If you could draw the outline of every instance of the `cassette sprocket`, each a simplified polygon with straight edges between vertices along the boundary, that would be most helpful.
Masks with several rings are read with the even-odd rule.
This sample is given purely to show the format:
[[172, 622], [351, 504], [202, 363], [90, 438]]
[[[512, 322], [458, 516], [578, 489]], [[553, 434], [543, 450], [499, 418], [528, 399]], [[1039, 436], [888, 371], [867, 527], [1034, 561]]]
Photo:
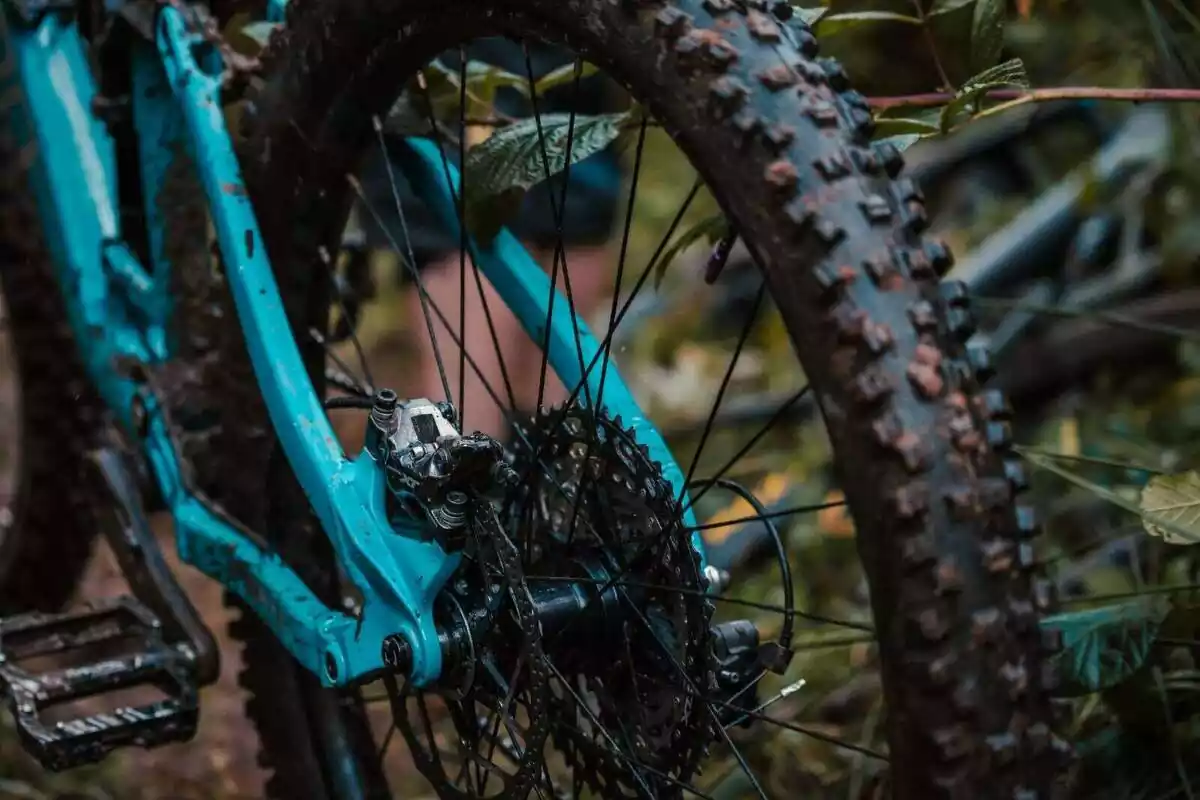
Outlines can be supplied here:
[[527, 476], [510, 511], [515, 529], [523, 533], [525, 571], [535, 592], [539, 581], [571, 580], [591, 588], [592, 621], [545, 632], [544, 649], [555, 665], [558, 679], [551, 692], [551, 740], [573, 770], [573, 780], [607, 797], [671, 796], [690, 780], [713, 737], [714, 714], [703, 699], [716, 684], [712, 664], [711, 604], [706, 598], [701, 562], [682, 517], [680, 500], [632, 429], [602, 413], [576, 407], [543, 411], [522, 428], [514, 451], [516, 472]]

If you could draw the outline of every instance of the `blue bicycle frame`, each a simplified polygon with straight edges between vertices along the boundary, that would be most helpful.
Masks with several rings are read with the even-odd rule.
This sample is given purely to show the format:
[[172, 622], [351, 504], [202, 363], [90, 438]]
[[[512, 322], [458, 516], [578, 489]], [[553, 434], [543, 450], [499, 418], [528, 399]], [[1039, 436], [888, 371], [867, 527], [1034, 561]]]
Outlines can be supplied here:
[[[383, 667], [380, 644], [387, 635], [402, 633], [412, 646], [412, 682], [424, 686], [441, 674], [441, 654], [431, 611], [433, 600], [456, 565], [458, 557], [389, 523], [384, 513], [385, 474], [365, 451], [352, 459], [344, 455], [302, 362], [286, 316], [226, 127], [219, 94], [222, 64], [216, 48], [189, 29], [179, 7], [164, 4], [157, 9], [153, 41], [137, 41], [130, 47], [133, 109], [152, 263], [142, 264], [123, 240], [118, 210], [116, 151], [106, 126], [91, 113], [97, 92], [84, 41], [71, 13], [45, 9], [31, 19], [4, 4], [5, 97], [21, 99], [8, 107], [9, 124], [30, 160], [37, 205], [75, 336], [89, 375], [132, 442], [137, 440], [174, 521], [180, 557], [242, 596], [298, 661], [332, 687], [370, 677]], [[191, 158], [202, 183], [255, 375], [285, 453], [349, 577], [365, 599], [360, 619], [327, 608], [277, 555], [264, 550], [189, 493], [166, 426], [150, 393], [116, 365], [129, 359], [150, 365], [171, 358], [166, 332], [172, 309], [164, 222], [153, 198], [174, 158]], [[586, 380], [587, 396], [595, 399], [603, 385], [603, 405], [633, 426], [682, 498], [685, 478], [655, 428], [646, 421], [624, 383], [603, 357], [600, 342], [570, 316], [566, 300], [556, 295], [547, 276], [512, 235], [503, 231], [489, 246], [474, 245], [483, 274], [538, 342], [549, 324], [549, 363], [568, 387]], [[405, 173], [457, 237], [456, 170], [447, 178], [437, 144], [413, 139], [402, 162]], [[143, 428], [134, 427], [134, 406], [145, 411]], [[282, 6], [275, 4], [269, 16], [282, 18]], [[692, 535], [693, 544], [703, 554], [699, 535]]]

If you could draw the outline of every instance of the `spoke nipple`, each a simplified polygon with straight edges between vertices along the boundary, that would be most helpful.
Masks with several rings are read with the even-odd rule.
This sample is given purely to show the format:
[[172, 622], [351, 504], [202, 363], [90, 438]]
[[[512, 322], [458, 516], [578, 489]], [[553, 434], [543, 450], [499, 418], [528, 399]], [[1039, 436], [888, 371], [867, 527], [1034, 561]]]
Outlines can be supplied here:
[[710, 564], [704, 568], [703, 575], [711, 590], [718, 593], [726, 589], [731, 581], [731, 576], [729, 572], [718, 568]]

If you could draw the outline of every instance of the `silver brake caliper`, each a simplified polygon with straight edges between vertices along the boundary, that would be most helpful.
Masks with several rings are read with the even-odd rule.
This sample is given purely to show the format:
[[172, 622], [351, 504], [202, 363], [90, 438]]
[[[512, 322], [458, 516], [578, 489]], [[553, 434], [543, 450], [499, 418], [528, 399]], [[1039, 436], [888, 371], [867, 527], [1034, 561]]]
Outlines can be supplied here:
[[461, 533], [467, 522], [467, 509], [472, 497], [491, 497], [516, 482], [517, 476], [507, 463], [503, 447], [493, 438], [481, 433], [461, 434], [455, 426], [456, 414], [452, 404], [420, 398], [401, 403], [393, 391], [383, 390], [377, 394], [368, 425], [367, 449], [384, 468], [393, 502], [409, 513], [419, 512], [429, 520], [445, 546], [456, 550], [461, 544]]

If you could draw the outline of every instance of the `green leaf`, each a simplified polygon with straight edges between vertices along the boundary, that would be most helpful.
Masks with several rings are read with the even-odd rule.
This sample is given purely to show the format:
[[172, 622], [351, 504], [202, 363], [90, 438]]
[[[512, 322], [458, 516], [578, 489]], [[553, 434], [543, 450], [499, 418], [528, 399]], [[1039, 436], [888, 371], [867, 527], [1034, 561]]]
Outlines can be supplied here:
[[793, 5], [793, 12], [798, 19], [809, 26], [815, 26], [829, 11], [829, 7], [810, 8], [804, 7], [800, 7]]
[[914, 134], [920, 136], [936, 134], [940, 132], [938, 124], [919, 119], [905, 118], [877, 118], [875, 124], [876, 135], [893, 136]]
[[893, 12], [879, 11], [862, 11], [823, 16], [819, 18], [819, 22], [815, 24], [816, 32], [820, 35], [829, 35], [865, 24], [883, 22], [894, 22], [920, 26], [921, 21], [917, 18]]
[[[572, 84], [575, 79], [575, 63], [568, 63], [544, 75], [535, 82], [535, 92], [540, 95], [558, 87]], [[585, 62], [581, 65], [580, 81], [599, 73], [599, 68], [592, 64]]]
[[[501, 88], [511, 88], [528, 95], [528, 78], [511, 73], [496, 66], [476, 61], [468, 61], [466, 72], [467, 92], [488, 105], [494, 102], [496, 92]], [[455, 87], [459, 85], [460, 72], [451, 70]]]
[[[439, 122], [442, 138], [456, 150], [458, 141], [460, 111], [459, 106], [460, 96], [458, 72], [450, 70], [435, 60], [422, 69], [409, 83], [388, 112], [383, 124], [389, 134], [403, 136], [432, 136], [431, 118]], [[440, 121], [454, 119], [454, 125], [442, 125]]]
[[727, 220], [723, 214], [717, 214], [701, 220], [678, 236], [663, 252], [655, 269], [654, 288], [660, 287], [667, 270], [670, 265], [678, 255], [703, 238], [712, 246], [729, 233], [730, 228]]
[[[468, 61], [466, 69], [467, 91], [477, 103], [488, 105], [494, 102], [496, 92], [502, 88], [513, 89], [528, 97], [530, 93], [528, 76], [515, 74], [493, 65], [478, 61]], [[575, 79], [575, 63], [571, 62], [555, 69], [535, 81], [534, 88], [537, 93], [541, 94], [564, 85], [571, 85]], [[450, 69], [436, 60], [432, 65], [441, 72], [448, 84], [457, 90], [460, 84], [460, 69]], [[581, 64], [580, 81], [595, 75], [600, 71], [596, 65], [585, 62]]]
[[261, 47], [266, 47], [271, 35], [277, 28], [281, 27], [281, 23], [262, 21], [256, 21], [248, 24], [241, 29], [240, 33], [255, 42]]
[[[1150, 535], [1161, 538], [1167, 543], [1188, 545], [1200, 542], [1200, 475], [1195, 470], [1180, 474], [1153, 476], [1143, 489], [1141, 495], [1141, 509], [1155, 516], [1155, 522], [1148, 518], [1143, 518], [1143, 526]], [[1174, 529], [1168, 529], [1157, 523], [1159, 519], [1168, 520], [1176, 525]]]
[[1170, 602], [1161, 597], [1148, 596], [1132, 601], [1094, 609], [1059, 614], [1042, 619], [1041, 627], [1060, 631], [1064, 648], [1050, 660], [1060, 677], [1060, 687], [1056, 692], [1057, 696], [1072, 697], [1089, 694], [1114, 686], [1128, 679], [1146, 662], [1160, 627], [1170, 609]]
[[1030, 84], [1025, 65], [1021, 59], [1015, 58], [986, 69], [969, 79], [957, 93], [954, 99], [943, 108], [941, 116], [940, 127], [943, 132], [949, 131], [956, 123], [959, 116], [969, 110], [969, 106], [978, 102], [983, 95], [994, 89], [1009, 87], [1029, 88]]
[[891, 105], [881, 110], [876, 115], [877, 119], [902, 119], [913, 120], [919, 123], [926, 123], [933, 127], [937, 126], [941, 108], [919, 105], [907, 104]]
[[1006, 6], [1005, 0], [977, 0], [973, 16], [971, 44], [971, 65], [973, 70], [980, 71], [996, 63], [1003, 48]]
[[939, 123], [941, 108], [924, 108], [912, 106], [887, 108], [875, 116], [874, 139], [879, 139], [915, 136], [919, 138], [939, 134], [941, 130]]
[[1018, 445], [1015, 450], [1032, 464], [1051, 472], [1113, 505], [1140, 516], [1144, 522], [1149, 522], [1189, 543], [1196, 541], [1195, 534], [1167, 517], [1147, 510], [1116, 493], [1058, 465], [1053, 460], [1036, 454]]
[[511, 88], [528, 97], [528, 79], [480, 61], [468, 61], [464, 69], [448, 67], [436, 58], [421, 71], [426, 87], [419, 93], [428, 96], [433, 104], [436, 118], [440, 121], [453, 117], [457, 120], [462, 92], [462, 77], [466, 78], [466, 116], [486, 118], [493, 115], [496, 92], [502, 88]]
[[[408, 103], [423, 110], [426, 116], [429, 112], [427, 106], [432, 105], [432, 112], [435, 119], [440, 120], [459, 117], [460, 91], [459, 73], [444, 66], [440, 61], [434, 60], [421, 70], [419, 77], [424, 84], [423, 90], [416, 80], [404, 93], [413, 95]], [[406, 99], [402, 95], [397, 105]]]
[[[1118, 729], [1122, 735], [1148, 746], [1152, 752], [1171, 731], [1162, 709], [1162, 689], [1152, 668], [1169, 662], [1174, 648], [1188, 649], [1186, 642], [1194, 641], [1200, 631], [1200, 608], [1176, 595], [1169, 611], [1158, 627], [1154, 659], [1148, 659], [1138, 674], [1130, 679], [1103, 692], [1104, 705], [1115, 715]], [[1127, 741], [1125, 757], [1131, 757]], [[1172, 640], [1180, 644], [1165, 647]]]
[[969, 79], [958, 92], [958, 96], [975, 96], [984, 91], [997, 87], [1010, 86], [1021, 88], [1030, 88], [1030, 83], [1026, 68], [1021, 58], [1014, 58], [986, 69]]
[[975, 0], [937, 0], [926, 16], [931, 17], [947, 14], [959, 10], [977, 1]]
[[[507, 215], [499, 212], [516, 212], [520, 194], [551, 176], [559, 174], [567, 167], [603, 150], [618, 137], [632, 116], [627, 112], [595, 116], [573, 115], [566, 113], [540, 115], [540, 133], [538, 118], [524, 119], [496, 131], [486, 140], [468, 151], [463, 170], [468, 227], [484, 242], [491, 239], [507, 219]], [[569, 159], [566, 146], [569, 134], [572, 141]], [[546, 155], [543, 161], [543, 140]]]

